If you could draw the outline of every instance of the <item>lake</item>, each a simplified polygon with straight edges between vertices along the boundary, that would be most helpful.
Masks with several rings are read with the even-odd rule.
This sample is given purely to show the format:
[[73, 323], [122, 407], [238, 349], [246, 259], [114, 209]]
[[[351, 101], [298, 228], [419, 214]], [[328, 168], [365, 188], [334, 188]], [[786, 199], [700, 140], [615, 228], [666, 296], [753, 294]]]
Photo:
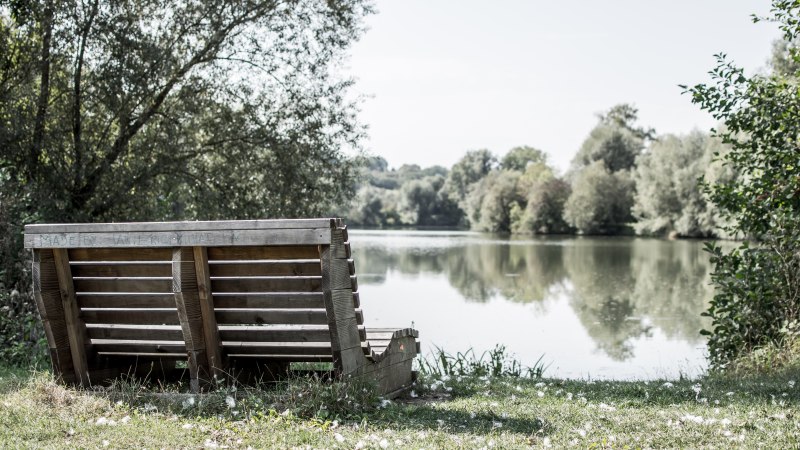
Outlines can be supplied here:
[[420, 331], [424, 356], [436, 346], [450, 353], [473, 348], [478, 354], [501, 344], [527, 367], [541, 358], [549, 365], [545, 376], [571, 378], [628, 379], [676, 378], [681, 375], [695, 376], [706, 370], [705, 340], [698, 332], [711, 324], [701, 314], [714, 294], [709, 275], [711, 266], [702, 241], [671, 241], [655, 239], [618, 237], [602, 238], [565, 237], [553, 238], [519, 238], [458, 231], [394, 231], [350, 230], [350, 236], [367, 327], [413, 326]]

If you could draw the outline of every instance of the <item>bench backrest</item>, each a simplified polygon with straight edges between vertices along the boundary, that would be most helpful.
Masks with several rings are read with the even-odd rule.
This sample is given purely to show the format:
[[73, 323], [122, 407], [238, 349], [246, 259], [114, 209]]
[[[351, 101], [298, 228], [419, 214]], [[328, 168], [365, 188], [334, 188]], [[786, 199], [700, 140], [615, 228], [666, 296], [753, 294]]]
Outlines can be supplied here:
[[34, 250], [34, 293], [43, 319], [55, 371], [63, 377], [85, 384], [99, 381], [114, 358], [187, 358], [193, 381], [225, 369], [228, 358], [261, 358], [291, 361], [333, 361], [338, 370], [348, 374], [362, 364], [364, 352], [369, 352], [359, 303], [357, 283], [346, 228], [340, 219], [284, 220], [38, 225], [25, 226], [25, 246]]

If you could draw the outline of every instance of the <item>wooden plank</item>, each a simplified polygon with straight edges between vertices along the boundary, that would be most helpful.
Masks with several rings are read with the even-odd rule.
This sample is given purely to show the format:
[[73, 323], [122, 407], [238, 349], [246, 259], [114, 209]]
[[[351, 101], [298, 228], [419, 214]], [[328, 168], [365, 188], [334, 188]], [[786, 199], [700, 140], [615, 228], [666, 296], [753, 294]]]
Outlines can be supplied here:
[[325, 303], [321, 292], [303, 293], [219, 293], [215, 292], [213, 295], [215, 307], [218, 308], [324, 308]]
[[52, 250], [33, 250], [32, 273], [34, 298], [42, 320], [49, 349], [53, 371], [56, 378], [60, 377], [69, 380], [74, 380], [74, 368], [69, 347], [69, 338], [66, 331], [66, 325], [58, 280]]
[[77, 293], [76, 296], [79, 307], [84, 308], [175, 308], [174, 293], [168, 293]]
[[267, 342], [324, 342], [330, 340], [330, 333], [327, 326], [311, 325], [296, 326], [276, 325], [219, 325], [219, 333], [223, 342], [230, 341]]
[[227, 353], [242, 354], [258, 354], [281, 355], [326, 355], [330, 360], [331, 356], [331, 349], [330, 342], [252, 342], [230, 341], [223, 341], [223, 347]]
[[183, 334], [180, 326], [172, 325], [132, 325], [110, 324], [86, 324], [87, 333], [89, 338], [94, 339], [142, 340], [179, 341], [183, 342]]
[[142, 352], [138, 351], [122, 352], [107, 352], [98, 352], [98, 356], [109, 357], [131, 357], [154, 358], [164, 358], [185, 359], [185, 352], [181, 354], [172, 353], [156, 352]]
[[142, 308], [132, 309], [115, 308], [93, 309], [82, 309], [80, 315], [81, 319], [86, 323], [125, 324], [136, 324], [145, 325], [149, 324], [158, 325], [175, 325], [179, 324], [176, 308], [155, 309], [146, 309]]
[[85, 334], [85, 326], [79, 315], [79, 310], [76, 299], [70, 267], [68, 253], [62, 249], [53, 249], [53, 254], [62, 300], [65, 321], [76, 379], [83, 386], [88, 386], [90, 382], [88, 370], [87, 355], [91, 350]]
[[172, 279], [168, 277], [151, 278], [139, 277], [120, 277], [110, 278], [88, 277], [74, 277], [74, 287], [76, 292], [114, 292], [137, 293], [168, 293], [172, 291]]
[[319, 260], [309, 260], [296, 262], [274, 261], [241, 262], [235, 261], [218, 261], [210, 265], [210, 277], [229, 277], [233, 276], [237, 277], [250, 276], [321, 276]]
[[100, 264], [96, 263], [76, 262], [71, 262], [71, 269], [74, 277], [171, 277], [171, 262], [107, 262]]
[[343, 289], [350, 289], [352, 285], [350, 280], [349, 265], [348, 261], [345, 259], [331, 259], [331, 282], [330, 289], [334, 290]]
[[200, 306], [196, 272], [194, 264], [186, 264], [193, 261], [193, 252], [191, 248], [174, 248], [172, 257], [173, 265], [173, 272], [172, 289], [174, 293], [178, 315], [188, 357], [188, 366], [190, 374], [190, 387], [193, 392], [198, 392], [200, 388], [200, 381], [204, 378], [211, 380], [211, 375], [207, 357], [203, 329], [203, 319]]
[[76, 233], [113, 232], [178, 231], [243, 230], [294, 229], [305, 228], [330, 228], [332, 218], [313, 218], [311, 219], [272, 219], [248, 220], [198, 221], [147, 222], [94, 223], [90, 224], [31, 224], [25, 226], [25, 233], [39, 234], [52, 233]]
[[217, 277], [211, 279], [211, 288], [214, 293], [231, 292], [316, 292], [320, 291], [322, 282], [321, 277], [315, 276], [303, 276], [301, 277], [225, 277], [221, 278]]
[[203, 332], [205, 341], [208, 364], [214, 377], [221, 378], [225, 367], [221, 343], [218, 333], [214, 303], [212, 295], [207, 250], [205, 247], [193, 247], [193, 253], [195, 264], [195, 271], [197, 275], [197, 283], [199, 302], [202, 316], [203, 326]]
[[359, 331], [359, 326], [355, 317], [338, 321], [331, 325], [331, 337], [333, 351], [340, 350], [340, 351], [352, 348], [360, 348], [365, 339]]
[[75, 248], [68, 251], [71, 262], [94, 261], [94, 262], [105, 261], [171, 261], [172, 251], [168, 248], [133, 248], [129, 249], [111, 248]]
[[245, 261], [250, 260], [297, 260], [318, 259], [317, 246], [264, 246], [248, 247], [235, 246], [231, 247], [208, 247], [208, 257], [210, 261], [231, 260]]
[[331, 362], [332, 358], [330, 354], [310, 355], [299, 355], [267, 354], [230, 354], [230, 358], [241, 358], [243, 359], [248, 358], [255, 359], [278, 360], [283, 360], [291, 362]]
[[186, 356], [185, 345], [183, 341], [155, 341], [102, 339], [92, 339], [92, 345], [98, 353], [107, 352], [147, 353], [174, 353], [178, 354], [182, 357]]
[[348, 319], [352, 319], [356, 317], [356, 312], [352, 304], [352, 292], [348, 289], [339, 289], [337, 290], [331, 290], [332, 304], [334, 314], [336, 321], [340, 321]]
[[327, 324], [327, 317], [325, 309], [247, 309], [243, 308], [229, 309], [224, 309], [216, 308], [216, 317], [219, 324], [288, 324], [303, 325], [316, 324], [318, 325]]
[[260, 245], [279, 246], [328, 244], [329, 228], [293, 229], [243, 230], [232, 229], [201, 231], [148, 231], [90, 232], [48, 233], [38, 234], [26, 233], [24, 237], [25, 248], [151, 248], [185, 246], [237, 246]]

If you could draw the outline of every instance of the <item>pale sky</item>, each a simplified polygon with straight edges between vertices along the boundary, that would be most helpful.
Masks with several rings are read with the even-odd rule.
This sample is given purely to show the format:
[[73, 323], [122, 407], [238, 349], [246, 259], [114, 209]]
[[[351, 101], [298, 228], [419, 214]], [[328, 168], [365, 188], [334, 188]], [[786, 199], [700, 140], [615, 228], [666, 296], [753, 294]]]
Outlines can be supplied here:
[[361, 120], [369, 126], [368, 152], [385, 157], [392, 168], [407, 163], [452, 166], [467, 150], [486, 148], [500, 156], [516, 145], [530, 145], [544, 150], [552, 163], [563, 171], [597, 120], [595, 115], [622, 101], [638, 106], [642, 125], [654, 127], [658, 133], [687, 133], [694, 128], [709, 129], [714, 120], [690, 102], [677, 85], [706, 82], [715, 63], [713, 55], [723, 51], [751, 73], [763, 69], [770, 54], [772, 41], [781, 36], [775, 23], [752, 24], [750, 14], [767, 14], [771, 3], [765, 0], [574, 0], [569, 1], [515, 0], [376, 0], [378, 13], [367, 19], [369, 30], [353, 48], [345, 71], [357, 79], [354, 93], [369, 96], [362, 106]]

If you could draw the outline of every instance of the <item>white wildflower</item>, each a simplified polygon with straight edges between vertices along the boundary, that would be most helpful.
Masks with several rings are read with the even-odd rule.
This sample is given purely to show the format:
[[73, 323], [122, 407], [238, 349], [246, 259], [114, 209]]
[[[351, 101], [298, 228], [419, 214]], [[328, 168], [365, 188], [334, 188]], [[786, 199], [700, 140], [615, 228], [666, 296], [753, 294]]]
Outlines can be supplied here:
[[598, 408], [604, 411], [616, 411], [616, 408], [612, 406], [608, 405], [604, 403], [600, 403]]
[[696, 423], [701, 424], [705, 421], [704, 420], [702, 416], [695, 416], [690, 414], [686, 414], [680, 419], [686, 422], [692, 422]]
[[383, 449], [384, 449], [388, 448], [389, 444], [387, 440], [386, 439], [382, 439], [379, 443], [379, 446]]
[[381, 399], [380, 403], [378, 407], [381, 408], [385, 408], [391, 405], [392, 403], [392, 401], [387, 399]]
[[409, 394], [410, 397], [413, 398], [418, 398], [418, 394], [413, 390], [411, 390]]
[[492, 428], [500, 428], [504, 425], [501, 422], [497, 421], [493, 421], [492, 424]]
[[551, 441], [549, 437], [545, 437], [543, 440], [543, 446], [546, 448], [550, 448], [551, 446]]
[[671, 388], [675, 385], [674, 384], [670, 382], [666, 382], [662, 384], [662, 387], [667, 388]]
[[355, 446], [355, 449], [358, 450], [359, 450], [365, 447], [367, 445], [362, 441], [358, 441]]
[[544, 397], [544, 392], [540, 391], [537, 391], [537, 396], [541, 398]]
[[727, 392], [725, 395], [728, 396], [733, 396], [735, 393], [732, 391]]
[[790, 380], [789, 382], [788, 380], [788, 385], [790, 388], [794, 388], [795, 384], [796, 384], [795, 380]]
[[182, 429], [188, 430], [193, 428], [193, 424], [187, 423], [182, 426]]
[[103, 447], [106, 447], [110, 445], [110, 442], [107, 440], [103, 440], [102, 443]]
[[474, 412], [470, 412], [470, 417], [471, 419], [475, 419], [476, 415], [476, 413]]
[[121, 419], [120, 421], [122, 424], [126, 424], [131, 421], [131, 417], [126, 415], [126, 416]]
[[228, 408], [233, 408], [236, 406], [236, 402], [234, 398], [231, 396], [227, 396], [225, 400], [225, 402]]
[[566, 396], [566, 400], [568, 400], [569, 401], [573, 399], [573, 394], [570, 392], [568, 392]]
[[544, 382], [539, 382], [534, 385], [536, 388], [540, 388], [546, 385], [545, 384]]

